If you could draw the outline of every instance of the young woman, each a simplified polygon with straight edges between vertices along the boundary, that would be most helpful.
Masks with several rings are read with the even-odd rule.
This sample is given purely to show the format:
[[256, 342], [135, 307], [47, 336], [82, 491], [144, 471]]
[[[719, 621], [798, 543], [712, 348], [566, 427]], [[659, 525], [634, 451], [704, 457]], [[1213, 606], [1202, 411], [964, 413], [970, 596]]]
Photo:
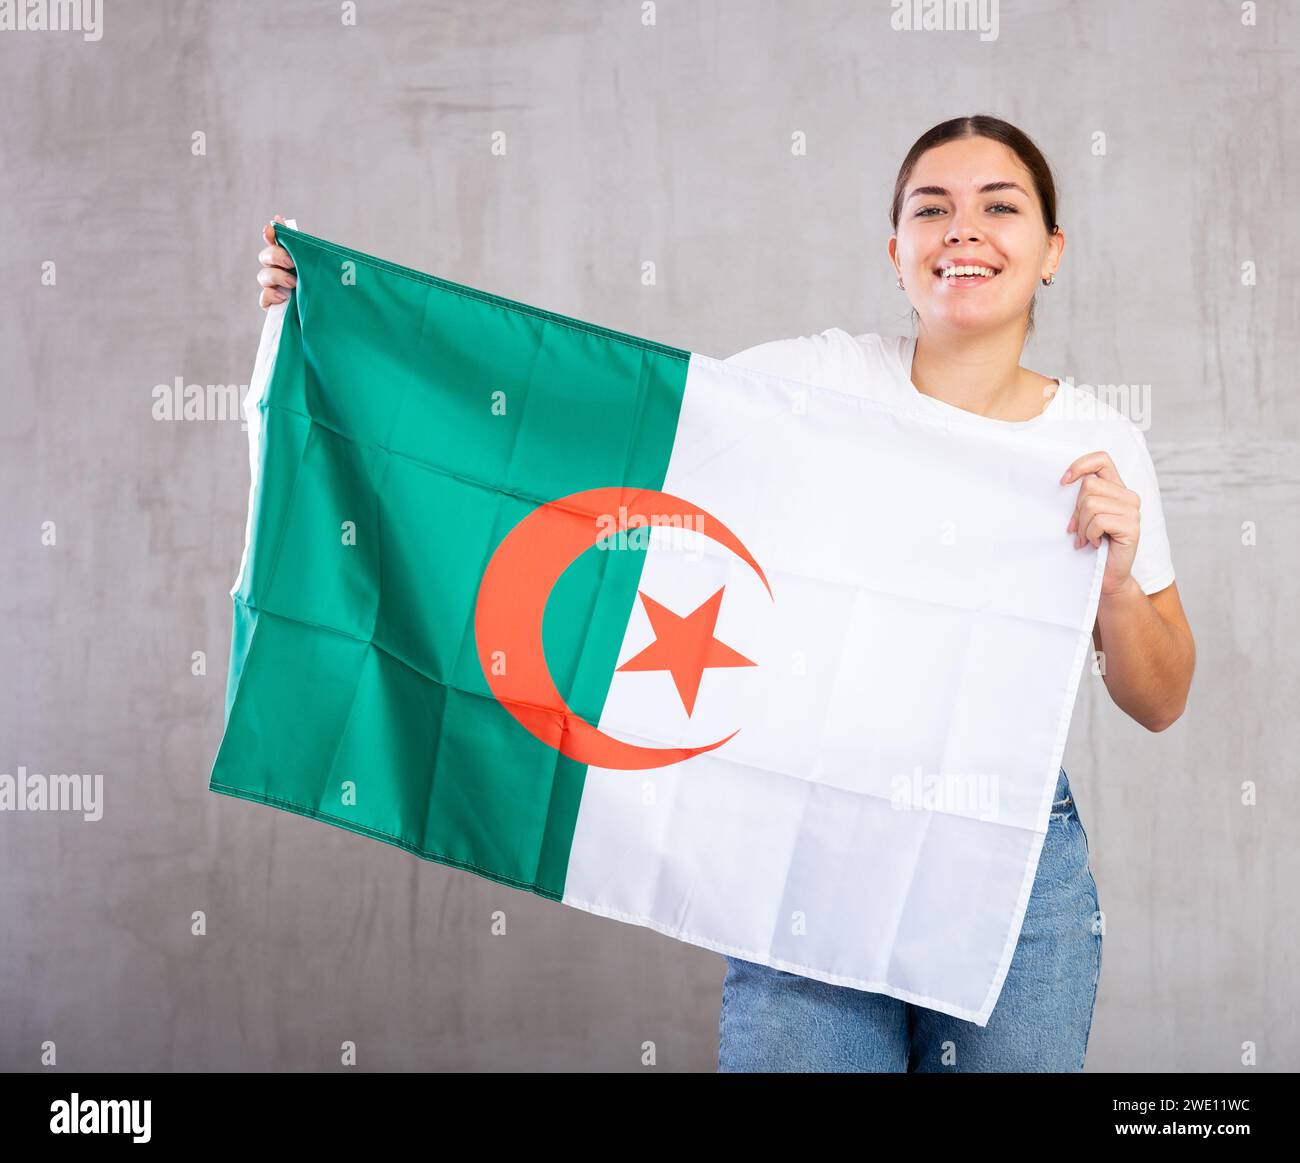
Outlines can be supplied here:
[[[1103, 678], [1113, 702], [1148, 730], [1163, 731], [1184, 711], [1194, 665], [1194, 642], [1177, 592], [1156, 476], [1141, 428], [1097, 397], [1019, 366], [1039, 287], [1054, 284], [1066, 238], [1057, 223], [1055, 182], [1041, 153], [1024, 133], [996, 117], [974, 116], [947, 121], [926, 132], [907, 153], [894, 186], [888, 254], [916, 315], [917, 337], [853, 336], [838, 328], [749, 348], [730, 360], [772, 374], [870, 395], [942, 415], [950, 423], [1011, 433], [1031, 430], [1072, 450], [1063, 456], [1061, 484], [1078, 489], [1068, 528], [1077, 549], [1110, 538], [1093, 641], [1105, 660]], [[1101, 964], [1100, 908], [1084, 829], [1062, 767], [1036, 877], [1014, 957], [994, 1012], [985, 1028], [881, 994], [831, 985], [728, 956], [722, 999], [719, 1069], [724, 1071], [833, 1070], [888, 1072], [1083, 1070]]]
[[[1194, 665], [1194, 642], [1177, 593], [1155, 472], [1140, 428], [1089, 393], [1019, 366], [1039, 286], [1053, 284], [1066, 240], [1056, 221], [1056, 193], [1049, 167], [1028, 136], [1000, 119], [978, 115], [944, 122], [920, 137], [903, 161], [893, 196], [888, 254], [915, 311], [917, 337], [851, 334], [841, 329], [757, 345], [730, 358], [757, 370], [941, 413], [948, 423], [1013, 433], [1032, 429], [1068, 449], [1059, 484], [1077, 489], [1074, 513], [1062, 536], [1073, 533], [1076, 548], [1110, 539], [1093, 638], [1104, 659], [1103, 681], [1116, 705], [1149, 730], [1162, 731], [1182, 715]], [[988, 1024], [982, 1027], [878, 993], [836, 986], [728, 956], [722, 996], [719, 1069], [725, 1071], [1079, 1071], [1083, 1066], [1099, 975], [1102, 942], [1096, 886], [1089, 867], [1087, 839], [1062, 768], [1030, 901], [1002, 993]], [[267, 223], [259, 273], [262, 307], [284, 301], [296, 282], [290, 258]]]

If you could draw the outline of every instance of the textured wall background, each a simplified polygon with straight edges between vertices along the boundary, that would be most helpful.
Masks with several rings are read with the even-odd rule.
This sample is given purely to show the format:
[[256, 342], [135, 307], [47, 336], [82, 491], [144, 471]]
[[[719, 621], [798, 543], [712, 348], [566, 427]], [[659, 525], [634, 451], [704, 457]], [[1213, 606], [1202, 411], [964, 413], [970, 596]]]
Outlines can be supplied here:
[[[220, 735], [233, 580], [242, 550], [249, 470], [240, 420], [155, 421], [155, 384], [247, 384], [261, 324], [255, 277], [261, 223], [281, 211], [313, 233], [498, 293], [712, 355], [824, 327], [906, 332], [909, 310], [885, 257], [891, 184], [908, 145], [931, 124], [960, 113], [995, 112], [1026, 128], [1057, 168], [1067, 246], [1056, 286], [1043, 290], [1026, 366], [1088, 385], [1149, 384], [1149, 440], [1163, 487], [1178, 584], [1199, 644], [1198, 671], [1185, 717], [1158, 736], [1130, 721], [1086, 673], [1065, 760], [1090, 840], [1107, 930], [1089, 1070], [1300, 1069], [1297, 962], [1297, 548], [1300, 472], [1295, 205], [1300, 194], [1299, 9], [1264, 3], [1252, 28], [1231, 0], [1150, 0], [1120, 5], [1003, 0], [998, 35], [892, 32], [888, 2], [661, 2], [649, 28], [637, 0], [535, 4], [453, 0], [434, 5], [359, 0], [357, 27], [344, 27], [336, 0], [278, 2], [108, 1], [100, 41], [71, 32], [0, 32], [0, 358], [2, 362], [0, 772], [103, 772], [104, 817], [0, 812], [0, 1069], [37, 1070], [48, 1039], [66, 1070], [334, 1069], [342, 1040], [356, 1040], [361, 1068], [639, 1069], [642, 1041], [657, 1043], [659, 1070], [713, 1070], [723, 960], [710, 952], [478, 880], [334, 828], [209, 793], [205, 783]], [[495, 909], [508, 913], [508, 937], [490, 935]], [[657, 263], [657, 286], [640, 284], [644, 260]], [[1258, 807], [1241, 805], [1246, 780], [1258, 784]], [[207, 936], [190, 934], [195, 910], [207, 913]], [[1242, 1067], [1243, 1043], [1257, 1044], [1258, 1066]], [[192, 652], [206, 651], [207, 675], [192, 675]]]

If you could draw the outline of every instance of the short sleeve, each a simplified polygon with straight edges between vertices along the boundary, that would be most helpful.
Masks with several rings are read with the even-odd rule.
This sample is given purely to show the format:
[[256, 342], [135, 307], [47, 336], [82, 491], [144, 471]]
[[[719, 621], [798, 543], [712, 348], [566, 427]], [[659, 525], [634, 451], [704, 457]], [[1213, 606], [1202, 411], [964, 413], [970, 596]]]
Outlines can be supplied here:
[[724, 362], [737, 365], [758, 372], [814, 385], [823, 385], [830, 382], [833, 372], [832, 364], [836, 357], [836, 348], [833, 336], [834, 328], [820, 333], [766, 342], [744, 349], [727, 358]]
[[1146, 594], [1153, 594], [1172, 584], [1175, 578], [1161, 494], [1154, 465], [1142, 430], [1130, 421], [1127, 425], [1133, 445], [1126, 466], [1118, 465], [1126, 487], [1136, 491], [1140, 498], [1140, 522], [1138, 546], [1132, 569], [1132, 575]]

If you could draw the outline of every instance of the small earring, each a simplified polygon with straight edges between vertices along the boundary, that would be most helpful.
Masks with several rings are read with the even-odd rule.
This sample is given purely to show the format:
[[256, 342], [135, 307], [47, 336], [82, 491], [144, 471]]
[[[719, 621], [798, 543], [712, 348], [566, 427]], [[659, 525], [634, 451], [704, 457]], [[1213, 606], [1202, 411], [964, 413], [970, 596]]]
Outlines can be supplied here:
[[899, 290], [905, 289], [900, 275], [897, 280], [897, 286]]
[[1041, 279], [1042, 285], [1049, 286], [1053, 284], [1055, 280], [1055, 276], [1054, 273], [1045, 278]]

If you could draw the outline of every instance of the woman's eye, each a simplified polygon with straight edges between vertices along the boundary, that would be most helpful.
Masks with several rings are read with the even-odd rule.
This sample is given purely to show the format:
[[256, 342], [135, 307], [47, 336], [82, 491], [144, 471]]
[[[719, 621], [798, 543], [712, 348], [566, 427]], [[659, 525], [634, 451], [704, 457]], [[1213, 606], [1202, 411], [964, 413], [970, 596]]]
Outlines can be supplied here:
[[[1018, 213], [1018, 208], [1012, 204], [1006, 203], [995, 203], [988, 208], [992, 211], [998, 211], [1004, 213]], [[944, 208], [936, 206], [926, 206], [917, 211], [916, 217], [927, 217], [934, 215], [930, 212], [938, 213], [942, 213]]]

